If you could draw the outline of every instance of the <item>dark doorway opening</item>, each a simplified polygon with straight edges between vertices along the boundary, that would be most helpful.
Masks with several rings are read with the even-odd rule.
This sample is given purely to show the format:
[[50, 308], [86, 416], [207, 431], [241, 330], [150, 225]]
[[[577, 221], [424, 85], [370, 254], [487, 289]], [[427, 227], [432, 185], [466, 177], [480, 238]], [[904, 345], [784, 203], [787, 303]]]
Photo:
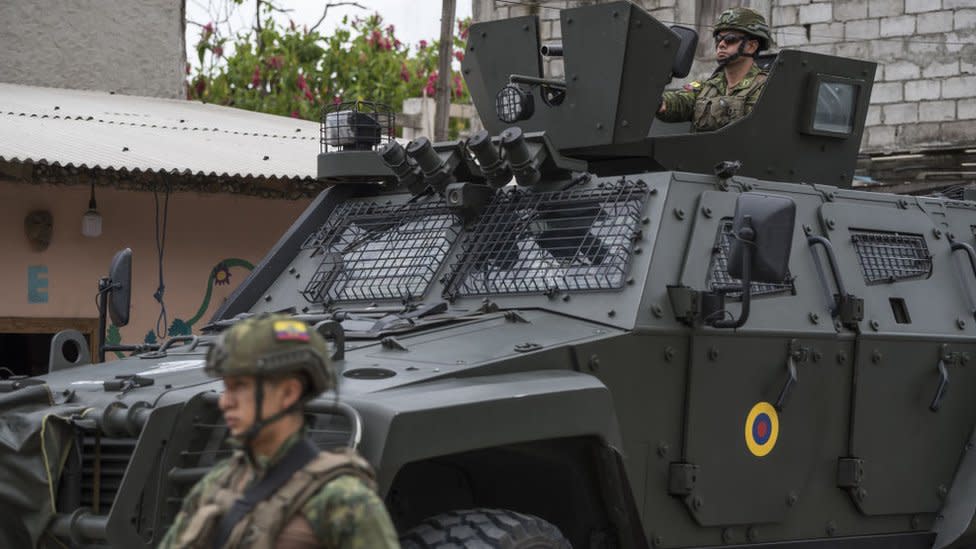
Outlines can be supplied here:
[[[0, 368], [0, 379], [13, 375], [35, 376], [49, 373], [50, 347], [54, 335], [63, 330], [78, 330], [86, 338], [89, 349], [95, 349], [98, 342], [97, 332], [98, 320], [91, 318], [36, 318], [0, 317]], [[77, 360], [77, 353], [82, 351], [73, 343], [62, 348], [63, 357], [70, 361]]]
[[50, 333], [29, 334], [19, 333], [2, 333], [0, 337], [0, 365], [10, 371], [7, 375], [24, 375], [33, 376], [46, 374], [48, 370], [50, 344], [54, 334]]

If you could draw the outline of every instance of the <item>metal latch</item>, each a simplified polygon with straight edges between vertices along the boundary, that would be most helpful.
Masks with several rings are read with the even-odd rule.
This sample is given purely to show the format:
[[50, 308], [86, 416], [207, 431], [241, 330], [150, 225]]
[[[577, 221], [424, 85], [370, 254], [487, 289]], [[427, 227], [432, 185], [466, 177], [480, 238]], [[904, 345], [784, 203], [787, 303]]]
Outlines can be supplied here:
[[837, 483], [838, 487], [848, 489], [859, 487], [864, 477], [864, 460], [857, 458], [848, 457], [848, 458], [838, 458], [837, 477]]
[[797, 382], [797, 365], [806, 363], [810, 351], [809, 347], [801, 346], [797, 339], [792, 339], [789, 344], [786, 366], [787, 370], [787, 377], [781, 390], [774, 406], [777, 411], [781, 412], [785, 406], [792, 391], [793, 387]]
[[672, 308], [678, 321], [690, 326], [694, 325], [699, 315], [701, 308], [701, 293], [687, 286], [668, 286], [667, 289]]
[[949, 366], [956, 367], [964, 365], [969, 362], [969, 353], [956, 351], [952, 352], [947, 344], [940, 345], [939, 359], [937, 363], [937, 368], [940, 380], [935, 394], [929, 407], [931, 411], [938, 412], [941, 407], [947, 391], [949, 382], [948, 371]]
[[835, 294], [835, 299], [837, 315], [842, 324], [849, 329], [854, 329], [857, 325], [864, 317], [864, 300], [851, 294]]
[[699, 471], [699, 466], [689, 463], [680, 463], [676, 462], [670, 464], [669, 471], [669, 495], [682, 496], [689, 495], [694, 489], [696, 484]]

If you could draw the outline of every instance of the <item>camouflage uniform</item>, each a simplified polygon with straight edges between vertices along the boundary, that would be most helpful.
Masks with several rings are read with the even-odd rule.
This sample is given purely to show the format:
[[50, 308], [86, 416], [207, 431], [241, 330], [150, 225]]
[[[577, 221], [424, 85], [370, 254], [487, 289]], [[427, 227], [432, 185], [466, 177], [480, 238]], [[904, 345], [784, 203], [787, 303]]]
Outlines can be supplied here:
[[692, 121], [694, 131], [713, 131], [749, 114], [760, 97], [767, 78], [767, 73], [753, 65], [742, 80], [734, 87], [727, 89], [727, 82], [724, 72], [720, 72], [703, 83], [692, 82], [681, 91], [665, 93], [663, 99], [666, 111], [657, 115], [661, 119], [668, 122]]
[[[725, 71], [719, 71], [703, 83], [693, 82], [685, 86], [684, 91], [666, 92], [663, 96], [664, 112], [658, 112], [657, 117], [667, 122], [677, 122], [692, 121], [693, 131], [714, 131], [749, 114], [760, 97], [768, 75], [753, 64], [741, 81], [729, 90]], [[757, 50], [750, 54], [744, 52], [745, 41], [740, 41], [738, 51], [720, 64], [726, 63], [740, 56], [753, 56], [770, 47], [773, 42], [770, 29], [762, 15], [753, 9], [742, 7], [736, 7], [724, 11], [719, 17], [714, 28], [714, 33], [716, 37], [724, 31], [735, 31], [759, 42]]]
[[[381, 500], [375, 493], [368, 480], [353, 474], [344, 474], [329, 482], [301, 506], [300, 515], [308, 524], [293, 519], [284, 524], [276, 545], [280, 547], [320, 547], [339, 549], [394, 548], [399, 547], [395, 530]], [[209, 549], [212, 545], [212, 539], [183, 539], [188, 532], [191, 520], [199, 510], [201, 502], [206, 500], [222, 484], [221, 479], [234, 475], [229, 469], [236, 467], [244, 467], [243, 478], [247, 480], [236, 487], [241, 494], [247, 484], [258, 480], [303, 435], [299, 433], [289, 438], [272, 458], [258, 458], [254, 464], [247, 458], [245, 452], [238, 450], [233, 457], [218, 464], [202, 479], [198, 482], [184, 500], [180, 511], [159, 547], [166, 549], [198, 544]]]
[[[314, 448], [304, 448], [304, 429], [292, 434], [270, 457], [254, 456], [249, 445], [259, 431], [288, 413], [300, 412], [300, 405], [335, 385], [335, 376], [328, 359], [328, 348], [323, 338], [303, 323], [282, 315], [265, 315], [238, 322], [208, 352], [205, 371], [214, 377], [235, 376], [256, 376], [254, 406], [260, 411], [263, 397], [262, 379], [270, 376], [299, 375], [305, 380], [305, 391], [298, 403], [268, 418], [256, 417], [254, 424], [234, 441], [240, 448], [228, 459], [215, 466], [188, 494], [177, 517], [162, 541], [160, 547], [211, 549], [217, 541], [221, 519], [225, 516], [239, 518], [223, 547], [253, 547], [257, 549], [292, 549], [318, 547], [333, 549], [399, 548], [395, 530], [382, 502], [375, 492], [372, 470], [367, 462], [350, 450], [316, 453]], [[291, 451], [303, 448], [307, 457], [291, 466], [298, 468], [281, 484], [271, 482], [274, 492], [239, 515], [229, 511], [250, 487], [257, 486]], [[293, 471], [290, 466], [280, 471]]]

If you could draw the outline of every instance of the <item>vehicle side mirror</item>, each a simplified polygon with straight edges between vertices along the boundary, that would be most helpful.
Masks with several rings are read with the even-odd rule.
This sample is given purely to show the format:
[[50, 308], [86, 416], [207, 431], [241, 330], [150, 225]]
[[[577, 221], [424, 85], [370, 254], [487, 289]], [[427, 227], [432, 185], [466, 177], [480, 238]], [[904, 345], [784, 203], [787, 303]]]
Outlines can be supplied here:
[[672, 73], [673, 77], [682, 78], [686, 77], [690, 72], [693, 64], [698, 43], [698, 34], [694, 29], [682, 26], [674, 25], [669, 28], [679, 38], [679, 44], [674, 59], [672, 67]]
[[114, 325], [121, 327], [129, 323], [131, 291], [131, 258], [132, 252], [130, 248], [125, 248], [115, 254], [111, 263], [109, 275], [111, 286], [111, 290], [108, 295], [108, 308], [110, 317]]
[[[737, 199], [732, 231], [733, 235], [729, 257], [728, 270], [732, 277], [742, 279], [745, 260], [745, 250], [748, 246], [752, 251], [749, 267], [752, 281], [764, 283], [781, 283], [787, 277], [795, 220], [795, 203], [790, 198], [754, 193], [743, 193]], [[746, 238], [741, 232], [745, 229], [751, 229], [752, 239]]]
[[745, 324], [750, 312], [752, 282], [773, 283], [783, 282], [787, 275], [795, 221], [795, 204], [790, 198], [754, 193], [743, 193], [737, 199], [732, 231], [728, 268], [729, 275], [741, 280], [741, 311], [738, 319], [716, 319], [709, 323], [715, 328], [738, 328]]

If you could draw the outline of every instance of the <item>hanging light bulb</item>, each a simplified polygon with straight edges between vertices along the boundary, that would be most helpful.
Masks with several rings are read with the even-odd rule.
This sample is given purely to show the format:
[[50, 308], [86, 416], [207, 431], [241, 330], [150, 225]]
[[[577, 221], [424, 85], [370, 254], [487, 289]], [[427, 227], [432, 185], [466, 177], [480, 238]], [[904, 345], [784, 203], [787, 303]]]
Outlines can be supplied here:
[[82, 234], [87, 237], [97, 237], [101, 235], [102, 229], [102, 216], [98, 213], [96, 204], [94, 180], [91, 185], [91, 191], [88, 209], [82, 219]]

